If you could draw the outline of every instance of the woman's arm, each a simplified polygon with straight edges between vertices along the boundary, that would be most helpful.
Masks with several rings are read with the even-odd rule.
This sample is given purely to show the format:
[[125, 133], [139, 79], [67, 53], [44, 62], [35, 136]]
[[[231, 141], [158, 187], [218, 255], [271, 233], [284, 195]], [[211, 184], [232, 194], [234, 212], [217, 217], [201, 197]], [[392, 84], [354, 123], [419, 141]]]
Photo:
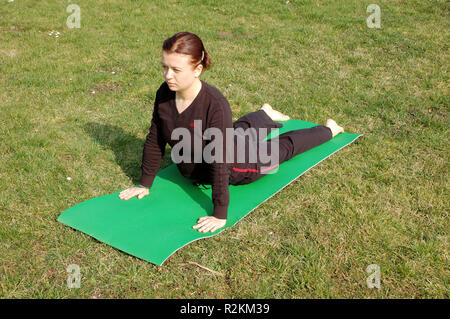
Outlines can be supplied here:
[[[212, 185], [212, 199], [214, 207], [213, 215], [209, 216], [201, 217], [193, 228], [201, 232], [213, 232], [226, 225], [230, 197], [229, 192], [229, 173], [226, 162], [227, 156], [227, 145], [231, 146], [233, 144], [227, 143], [226, 136], [227, 138], [226, 129], [229, 128], [233, 128], [231, 109], [228, 102], [225, 98], [214, 101], [210, 111], [211, 116], [208, 120], [207, 128], [219, 128], [222, 133], [222, 161], [214, 161], [211, 163]], [[210, 142], [213, 142], [216, 137], [215, 135]]]
[[153, 116], [151, 122], [151, 126], [144, 145], [141, 168], [142, 172], [140, 182], [140, 184], [127, 189], [123, 191], [119, 194], [119, 198], [126, 200], [136, 196], [140, 199], [149, 194], [149, 190], [160, 167], [161, 162], [164, 155], [166, 142], [160, 132], [160, 119], [158, 113], [158, 90], [156, 95], [153, 112]]
[[151, 126], [147, 135], [143, 150], [141, 170], [141, 174], [140, 185], [146, 187], [150, 188], [159, 169], [165, 152], [166, 143], [160, 129], [161, 124], [161, 120], [158, 113], [158, 91], [155, 100], [153, 112], [153, 116], [151, 122]]
[[[222, 133], [222, 158], [220, 162], [213, 161], [211, 165], [212, 171], [211, 170], [212, 178], [212, 199], [214, 206], [213, 216], [222, 219], [226, 219], [228, 210], [229, 200], [229, 173], [226, 162], [227, 144], [226, 135], [226, 128], [233, 128], [231, 110], [227, 100], [222, 98], [214, 102], [212, 115], [208, 127], [214, 127], [219, 129]], [[211, 142], [216, 138], [214, 137]]]

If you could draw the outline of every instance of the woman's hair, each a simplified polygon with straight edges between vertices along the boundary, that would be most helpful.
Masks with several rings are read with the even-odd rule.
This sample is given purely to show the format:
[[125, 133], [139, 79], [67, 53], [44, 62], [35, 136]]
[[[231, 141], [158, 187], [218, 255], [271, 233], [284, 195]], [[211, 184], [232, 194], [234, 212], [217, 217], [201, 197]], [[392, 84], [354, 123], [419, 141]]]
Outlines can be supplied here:
[[204, 47], [203, 43], [200, 38], [196, 35], [192, 33], [188, 32], [180, 32], [175, 34], [171, 37], [165, 40], [162, 47], [163, 51], [170, 53], [176, 53], [190, 55], [191, 57], [191, 64], [195, 66], [202, 64], [204, 69], [209, 69], [211, 62], [209, 55]]

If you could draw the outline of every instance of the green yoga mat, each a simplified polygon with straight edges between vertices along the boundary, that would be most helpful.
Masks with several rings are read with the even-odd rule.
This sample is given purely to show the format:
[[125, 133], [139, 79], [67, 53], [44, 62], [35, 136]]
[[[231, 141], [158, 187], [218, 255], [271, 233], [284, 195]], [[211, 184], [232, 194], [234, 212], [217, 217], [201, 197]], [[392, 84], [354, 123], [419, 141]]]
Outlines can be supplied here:
[[[253, 210], [307, 171], [331, 155], [354, 141], [364, 134], [341, 133], [326, 143], [300, 154], [281, 164], [275, 174], [269, 174], [248, 185], [229, 185], [230, 201], [226, 226], [213, 233], [201, 233], [192, 228], [201, 216], [212, 215], [213, 207], [211, 196], [211, 188], [207, 189], [193, 185], [191, 180], [184, 178], [179, 172], [175, 164], [160, 170], [156, 176], [149, 195], [141, 199], [134, 198], [127, 200], [122, 200], [118, 197], [121, 190], [116, 193], [97, 197], [80, 203], [64, 211], [56, 220], [95, 238], [122, 251], [157, 265], [162, 265], [166, 259], [179, 249], [196, 240], [216, 235], [235, 224]], [[292, 119], [282, 122], [283, 127], [270, 133], [266, 140], [288, 131], [312, 127], [318, 124]]]

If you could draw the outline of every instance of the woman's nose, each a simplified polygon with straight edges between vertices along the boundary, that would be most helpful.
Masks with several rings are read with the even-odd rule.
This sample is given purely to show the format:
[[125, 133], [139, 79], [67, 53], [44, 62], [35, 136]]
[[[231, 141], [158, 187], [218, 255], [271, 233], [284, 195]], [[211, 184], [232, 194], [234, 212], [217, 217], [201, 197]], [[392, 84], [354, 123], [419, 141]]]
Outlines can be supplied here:
[[168, 80], [172, 79], [173, 75], [173, 72], [171, 70], [167, 70], [165, 74], [165, 75], [166, 80]]

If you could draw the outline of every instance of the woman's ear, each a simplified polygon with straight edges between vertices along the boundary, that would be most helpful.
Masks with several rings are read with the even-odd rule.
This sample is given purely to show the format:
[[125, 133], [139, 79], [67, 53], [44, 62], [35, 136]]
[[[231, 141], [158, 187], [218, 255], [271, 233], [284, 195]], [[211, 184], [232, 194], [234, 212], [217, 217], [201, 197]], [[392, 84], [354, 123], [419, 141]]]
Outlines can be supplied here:
[[203, 65], [201, 64], [199, 64], [195, 69], [194, 73], [195, 77], [199, 77], [202, 72], [203, 68]]

